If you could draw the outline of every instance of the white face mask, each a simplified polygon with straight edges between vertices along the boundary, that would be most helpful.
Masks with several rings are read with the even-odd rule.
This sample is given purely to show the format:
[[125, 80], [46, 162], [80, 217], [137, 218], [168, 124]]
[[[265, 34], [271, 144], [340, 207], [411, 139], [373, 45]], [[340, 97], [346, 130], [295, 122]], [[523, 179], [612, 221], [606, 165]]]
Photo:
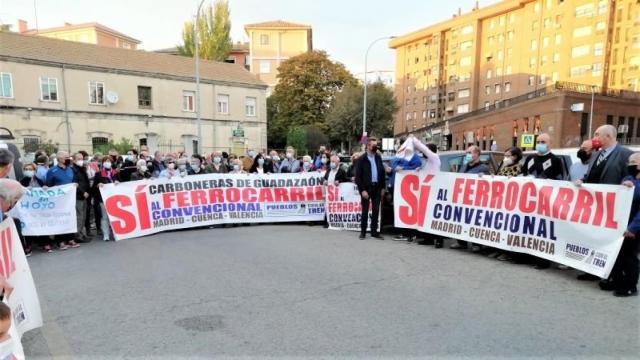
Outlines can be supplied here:
[[289, 159], [293, 158], [293, 153], [289, 152], [287, 152], [286, 155], [287, 158]]
[[503, 165], [505, 166], [509, 166], [513, 164], [513, 159], [510, 157], [505, 157], [503, 161]]
[[170, 170], [174, 170], [175, 168], [175, 164], [173, 163], [169, 163], [167, 166], [168, 169]]
[[147, 171], [148, 169], [148, 167], [146, 166], [141, 166], [140, 169], [141, 172], [143, 173]]
[[321, 158], [321, 162], [322, 164], [326, 164], [328, 160], [326, 159], [328, 158], [323, 158], [325, 157]]
[[276, 155], [277, 156], [272, 156], [271, 159], [275, 162], [279, 162], [280, 160], [280, 158]]
[[236, 171], [236, 172], [240, 170], [240, 165], [236, 164], [234, 164], [233, 167], [234, 171]]
[[186, 170], [187, 166], [186, 168], [186, 165], [179, 165], [179, 170], [183, 171]]
[[23, 173], [24, 176], [27, 177], [33, 177], [34, 175], [34, 171], [28, 170], [24, 170]]
[[82, 167], [84, 164], [84, 160], [78, 160], [74, 162], [76, 163], [75, 164], [80, 167]]
[[221, 162], [221, 158], [219, 157], [214, 157], [213, 161], [215, 164], [219, 164]]
[[112, 164], [110, 163], [112, 162], [104, 162], [103, 164], [103, 168], [108, 170], [111, 169]]

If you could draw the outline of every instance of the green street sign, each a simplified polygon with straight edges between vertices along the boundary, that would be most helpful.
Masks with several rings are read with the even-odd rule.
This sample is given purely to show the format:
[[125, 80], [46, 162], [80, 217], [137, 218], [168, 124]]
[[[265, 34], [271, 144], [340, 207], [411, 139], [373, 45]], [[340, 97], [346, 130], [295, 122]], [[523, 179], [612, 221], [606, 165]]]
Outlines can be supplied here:
[[233, 137], [244, 137], [244, 130], [239, 128], [237, 129], [233, 129], [232, 133]]

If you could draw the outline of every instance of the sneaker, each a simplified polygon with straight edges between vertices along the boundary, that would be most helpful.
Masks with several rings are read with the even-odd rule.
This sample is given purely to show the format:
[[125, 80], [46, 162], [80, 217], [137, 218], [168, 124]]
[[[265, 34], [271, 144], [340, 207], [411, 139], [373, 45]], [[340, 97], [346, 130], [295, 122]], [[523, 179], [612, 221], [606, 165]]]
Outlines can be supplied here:
[[406, 241], [409, 239], [406, 236], [402, 235], [398, 235], [392, 238], [394, 239], [392, 240], [397, 241]]
[[107, 242], [110, 241], [109, 237], [105, 237], [104, 236], [103, 241]]
[[32, 251], [30, 250], [26, 251], [25, 250], [25, 255], [26, 257], [30, 257], [32, 255]]
[[378, 234], [372, 234], [372, 237], [377, 239], [380, 240], [384, 240], [384, 238], [381, 234], [377, 233]]
[[636, 296], [637, 294], [637, 289], [628, 289], [626, 290], [617, 290], [614, 292], [614, 296], [619, 297], [623, 297]]
[[59, 249], [60, 251], [64, 251], [70, 248], [69, 247], [69, 246], [65, 244], [61, 244], [59, 245]]
[[48, 253], [52, 253], [53, 251], [50, 245], [45, 245], [43, 249], [44, 252]]
[[68, 246], [72, 248], [76, 248], [80, 247], [80, 244], [76, 243], [74, 240], [70, 240], [72, 241], [69, 241]]
[[363, 233], [362, 233], [359, 235], [359, 239], [362, 240], [366, 239], [365, 238], [365, 234]]

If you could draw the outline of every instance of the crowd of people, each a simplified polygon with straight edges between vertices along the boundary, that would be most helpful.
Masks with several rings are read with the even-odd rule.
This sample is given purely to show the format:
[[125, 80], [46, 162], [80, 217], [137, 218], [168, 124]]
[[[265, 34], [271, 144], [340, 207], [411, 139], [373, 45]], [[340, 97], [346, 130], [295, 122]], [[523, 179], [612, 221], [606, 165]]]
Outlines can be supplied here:
[[[350, 164], [343, 166], [337, 153], [322, 145], [313, 156], [305, 155], [299, 158], [294, 147], [287, 147], [284, 152], [250, 149], [242, 156], [217, 151], [206, 155], [155, 152], [152, 156], [144, 146], [139, 152], [132, 148], [122, 155], [113, 149], [106, 154], [90, 155], [82, 150], [72, 155], [62, 150], [50, 158], [44, 151], [36, 153], [35, 162], [24, 165], [20, 185], [27, 188], [57, 186], [76, 183], [77, 233], [24, 238], [25, 253], [29, 255], [34, 247], [40, 246], [45, 252], [52, 252], [55, 247], [60, 250], [79, 247], [81, 243], [90, 241], [94, 233], [105, 241], [114, 240], [99, 189], [106, 184], [157, 178], [171, 178], [213, 173], [247, 174], [323, 172], [326, 183], [355, 182], [361, 195], [362, 209], [360, 239], [366, 239], [367, 228], [373, 238], [383, 239], [379, 230], [378, 217], [383, 196], [392, 201], [395, 174], [399, 172], [424, 170], [431, 173], [441, 171], [436, 145], [423, 143], [412, 136], [404, 141], [391, 162], [384, 164], [375, 138], [369, 138], [365, 152], [352, 154]], [[570, 166], [569, 175], [577, 187], [585, 183], [620, 184], [635, 188], [629, 224], [620, 253], [609, 278], [600, 280], [600, 289], [612, 290], [616, 296], [637, 295], [639, 264], [637, 255], [640, 230], [640, 155], [618, 144], [616, 128], [608, 124], [598, 128], [593, 139], [584, 142], [577, 154], [579, 161]], [[497, 175], [510, 177], [525, 176], [550, 180], [567, 180], [562, 161], [553, 152], [551, 138], [548, 134], [541, 134], [536, 139], [535, 154], [523, 159], [523, 151], [515, 146], [507, 149]], [[459, 250], [469, 249], [499, 260], [531, 264], [537, 269], [546, 269], [553, 265], [550, 261], [538, 257], [486, 247], [458, 240], [449, 247]], [[482, 176], [492, 171], [481, 159], [481, 149], [476, 146], [469, 146], [459, 172]], [[394, 229], [394, 240], [404, 240], [441, 248], [445, 237], [403, 229]], [[0, 202], [3, 214], [11, 209], [21, 194], [19, 189], [3, 181], [0, 187]], [[0, 149], [0, 179], [5, 177], [13, 162], [11, 152]], [[599, 278], [589, 274], [580, 274], [578, 280], [595, 280]], [[371, 203], [372, 217], [367, 216]]]

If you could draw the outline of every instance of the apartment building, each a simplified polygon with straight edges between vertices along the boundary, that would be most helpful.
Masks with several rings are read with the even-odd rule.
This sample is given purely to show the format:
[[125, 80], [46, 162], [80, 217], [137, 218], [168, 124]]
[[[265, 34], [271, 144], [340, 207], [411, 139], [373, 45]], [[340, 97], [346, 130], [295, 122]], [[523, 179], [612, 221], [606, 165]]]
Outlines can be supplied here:
[[312, 39], [312, 28], [308, 25], [292, 23], [280, 20], [245, 25], [245, 31], [249, 38], [250, 71], [269, 86], [270, 92], [277, 83], [278, 68], [283, 61], [300, 54], [313, 50]]
[[239, 65], [201, 60], [201, 96], [202, 144], [198, 143], [196, 120], [196, 98], [193, 59], [142, 51], [113, 48], [12, 33], [0, 33], [0, 125], [12, 131], [20, 144], [35, 144], [50, 141], [60, 144], [62, 149], [91, 151], [95, 146], [124, 138], [131, 140], [137, 146], [146, 145], [152, 150], [202, 152], [217, 150], [243, 153], [247, 147], [266, 148], [266, 85]]
[[77, 24], [66, 23], [62, 26], [58, 27], [41, 29], [28, 29], [28, 23], [24, 20], [18, 20], [18, 32], [24, 35], [35, 35], [63, 40], [72, 41], [111, 47], [136, 50], [141, 41], [96, 22]]
[[[633, 92], [639, 91], [640, 37], [640, 2], [636, 0], [507, 0], [481, 9], [477, 7], [467, 14], [458, 13], [450, 19], [391, 40], [390, 45], [396, 52], [396, 78], [395, 93], [400, 106], [394, 125], [394, 134], [416, 132], [437, 127], [444, 128], [445, 122], [480, 109], [492, 110], [501, 107], [507, 100], [545, 89], [557, 82], [563, 82], [593, 86], [600, 93], [622, 90]], [[521, 118], [532, 114], [513, 115]]]

